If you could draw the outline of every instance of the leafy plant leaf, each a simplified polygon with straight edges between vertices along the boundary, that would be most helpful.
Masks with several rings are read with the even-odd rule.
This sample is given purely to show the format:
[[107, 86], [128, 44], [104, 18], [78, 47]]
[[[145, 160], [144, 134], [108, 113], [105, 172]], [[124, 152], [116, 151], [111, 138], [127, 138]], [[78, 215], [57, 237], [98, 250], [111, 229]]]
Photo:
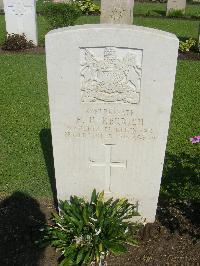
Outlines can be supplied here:
[[127, 199], [119, 199], [113, 200], [113, 198], [106, 200], [104, 198], [104, 192], [98, 193], [94, 189], [92, 193], [90, 202], [76, 196], [71, 196], [69, 201], [59, 201], [60, 213], [58, 214], [53, 214], [53, 225], [47, 226], [46, 234], [44, 237], [44, 241], [49, 241], [54, 246], [61, 251], [63, 255], [63, 259], [61, 263], [62, 266], [69, 265], [75, 265], [90, 264], [92, 261], [98, 263], [102, 253], [106, 254], [110, 252], [117, 254], [127, 251], [126, 250], [125, 244], [129, 244], [133, 245], [138, 244], [134, 236], [138, 227], [138, 223], [132, 223], [126, 219], [131, 218], [136, 214], [135, 206], [129, 203]]

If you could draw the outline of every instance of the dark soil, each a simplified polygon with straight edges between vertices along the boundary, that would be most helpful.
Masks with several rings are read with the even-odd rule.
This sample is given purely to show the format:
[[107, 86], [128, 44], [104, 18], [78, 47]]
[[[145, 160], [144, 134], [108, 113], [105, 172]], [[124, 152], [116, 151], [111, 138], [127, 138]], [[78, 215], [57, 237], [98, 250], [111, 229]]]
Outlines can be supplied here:
[[178, 58], [184, 60], [200, 60], [200, 53], [196, 52], [192, 52], [190, 51], [191, 52], [187, 52], [185, 53], [179, 52], [179, 54]]
[[[186, 265], [191, 266], [196, 265], [200, 265], [200, 219], [199, 215], [200, 203], [192, 203], [184, 202], [178, 203], [160, 202], [157, 213], [156, 223], [152, 224], [147, 224], [139, 234], [140, 243], [138, 247], [134, 247], [128, 248], [128, 252], [119, 256], [112, 256], [108, 258], [108, 266], [134, 265], [138, 266], [147, 265], [157, 266], [170, 265], [174, 266], [179, 265]], [[55, 209], [53, 202], [48, 199], [39, 199], [38, 201], [20, 192], [16, 192], [9, 197], [1, 196], [0, 209], [0, 266], [10, 266], [14, 265], [19, 266], [57, 266], [58, 255], [52, 247], [40, 248], [34, 243], [41, 238], [39, 228], [50, 219], [51, 214]]]
[[9, 54], [23, 54], [21, 53], [26, 54], [44, 54], [45, 52], [45, 48], [41, 46], [34, 47], [30, 49], [21, 50], [17, 51], [12, 51], [4, 50], [3, 51], [2, 46], [0, 46], [0, 55]]
[[147, 224], [140, 234], [140, 245], [137, 247], [132, 247], [128, 249], [128, 253], [116, 257], [112, 256], [108, 259], [108, 266], [133, 266], [141, 266], [145, 265], [152, 266], [161, 266], [165, 265], [176, 266], [188, 265], [189, 266], [200, 265], [200, 217], [199, 215], [200, 203], [174, 203], [162, 202], [158, 208], [156, 220], [155, 224]]

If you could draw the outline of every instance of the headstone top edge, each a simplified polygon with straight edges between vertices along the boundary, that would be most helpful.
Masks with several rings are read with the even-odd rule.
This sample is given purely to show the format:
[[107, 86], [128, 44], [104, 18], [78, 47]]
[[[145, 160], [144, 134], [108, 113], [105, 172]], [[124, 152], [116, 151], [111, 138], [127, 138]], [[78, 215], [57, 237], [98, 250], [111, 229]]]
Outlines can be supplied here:
[[109, 29], [123, 29], [136, 31], [140, 31], [146, 33], [153, 34], [161, 37], [165, 37], [173, 39], [179, 41], [176, 35], [175, 34], [152, 28], [145, 27], [141, 26], [116, 24], [87, 24], [83, 25], [79, 25], [67, 27], [65, 27], [57, 29], [51, 31], [46, 34], [45, 38], [52, 37], [52, 35], [56, 35], [61, 33], [77, 31], [81, 30], [102, 29], [104, 30]]

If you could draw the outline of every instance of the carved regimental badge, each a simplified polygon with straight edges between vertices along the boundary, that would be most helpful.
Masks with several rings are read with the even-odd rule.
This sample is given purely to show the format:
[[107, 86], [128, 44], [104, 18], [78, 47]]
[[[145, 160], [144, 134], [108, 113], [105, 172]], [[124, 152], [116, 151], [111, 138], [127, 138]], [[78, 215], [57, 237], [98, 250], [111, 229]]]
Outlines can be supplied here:
[[97, 48], [81, 48], [81, 102], [86, 103], [90, 102], [101, 103], [119, 103], [138, 104], [140, 101], [141, 77], [142, 75], [142, 50], [111, 47]]

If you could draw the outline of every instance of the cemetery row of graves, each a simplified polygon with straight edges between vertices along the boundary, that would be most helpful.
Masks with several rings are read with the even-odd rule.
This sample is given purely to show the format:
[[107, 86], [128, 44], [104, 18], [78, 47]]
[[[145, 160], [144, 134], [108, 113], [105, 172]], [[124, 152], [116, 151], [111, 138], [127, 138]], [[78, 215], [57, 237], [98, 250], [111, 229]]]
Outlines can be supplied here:
[[[199, 101], [200, 97], [200, 66], [198, 45], [200, 4], [187, 4], [186, 10], [179, 18], [166, 16], [167, 3], [135, 2], [133, 11], [133, 0], [126, 0], [118, 10], [114, 1], [114, 14], [112, 2], [101, 1], [102, 14], [79, 13], [65, 26], [73, 25], [77, 26], [58, 30], [48, 33], [50, 29], [64, 26], [62, 20], [55, 20], [45, 14], [56, 9], [56, 19], [64, 12], [58, 8], [60, 4], [54, 4], [45, 10], [42, 1], [38, 0], [37, 8], [34, 1], [16, 3], [4, 0], [5, 14], [0, 15], [0, 60], [1, 130], [0, 141], [1, 145], [0, 212], [0, 264], [5, 265], [84, 265], [105, 265], [125, 265], [198, 265], [200, 260], [199, 223], [200, 185], [200, 148], [199, 137], [190, 139], [200, 133]], [[89, 199], [93, 190], [92, 198], [90, 204], [71, 198], [71, 203], [66, 203], [60, 206], [71, 218], [66, 222], [55, 215], [55, 221], [60, 231], [52, 230], [51, 212], [56, 213], [57, 201], [69, 199], [72, 194]], [[16, 29], [36, 45], [29, 49], [16, 50], [16, 39], [5, 46], [6, 30], [10, 33]], [[122, 213], [128, 207], [130, 217], [135, 216], [145, 227], [140, 224], [129, 227], [119, 219], [116, 210]], [[105, 202], [101, 193], [96, 195], [94, 189], [100, 192], [104, 189], [105, 197], [126, 198], [133, 204], [129, 206], [125, 200], [113, 203]], [[51, 247], [44, 245], [43, 233], [50, 238], [55, 237], [54, 246], [61, 247], [64, 256]], [[194, 42], [189, 51], [180, 52], [179, 41], [183, 41], [183, 46], [188, 39]], [[129, 243], [127, 252], [123, 255], [116, 255], [125, 252], [124, 242]], [[46, 223], [51, 223], [49, 231], [43, 230]], [[72, 237], [72, 244], [68, 244], [68, 238]], [[132, 18], [134, 26], [113, 24], [132, 24]], [[91, 260], [96, 260], [96, 264], [90, 264]], [[99, 1], [95, 1], [95, 5], [100, 5]], [[75, 209], [80, 203], [80, 210]], [[105, 22], [111, 23], [108, 27]]]

